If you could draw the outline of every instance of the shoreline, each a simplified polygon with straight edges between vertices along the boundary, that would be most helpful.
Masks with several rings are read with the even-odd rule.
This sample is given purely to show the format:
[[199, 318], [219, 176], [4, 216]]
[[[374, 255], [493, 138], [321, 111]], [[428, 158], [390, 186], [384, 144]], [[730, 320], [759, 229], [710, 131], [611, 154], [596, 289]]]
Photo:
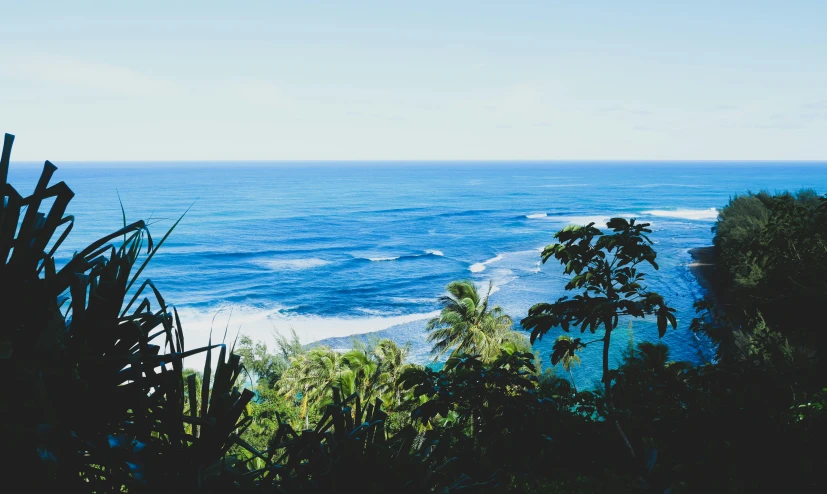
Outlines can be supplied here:
[[[375, 316], [367, 315], [363, 317], [343, 318], [283, 314], [282, 309], [261, 310], [238, 308], [233, 312], [230, 307], [205, 310], [183, 308], [179, 311], [186, 334], [186, 348], [190, 349], [206, 346], [211, 339], [213, 344], [223, 342], [229, 346], [233, 344], [237, 335], [250, 337], [253, 341], [262, 342], [269, 348], [277, 348], [274, 332], [289, 338], [294, 330], [303, 346], [312, 345], [328, 340], [349, 341], [370, 334], [374, 334], [412, 324], [420, 323], [438, 315], [440, 311], [389, 316]], [[184, 358], [186, 367], [202, 370], [206, 357], [205, 352]]]
[[714, 302], [717, 300], [715, 287], [717, 283], [717, 277], [714, 260], [715, 255], [713, 246], [707, 246], [703, 247], [690, 248], [688, 251], [692, 258], [692, 262], [688, 266], [690, 272], [695, 278], [702, 289], [706, 292], [706, 296]]

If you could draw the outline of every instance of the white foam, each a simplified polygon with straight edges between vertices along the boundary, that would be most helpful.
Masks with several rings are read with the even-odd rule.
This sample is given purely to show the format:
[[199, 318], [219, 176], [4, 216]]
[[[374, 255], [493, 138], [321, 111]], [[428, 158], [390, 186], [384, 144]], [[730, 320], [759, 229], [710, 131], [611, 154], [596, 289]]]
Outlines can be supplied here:
[[[402, 256], [382, 256], [378, 257], [366, 257], [365, 259], [375, 262], [389, 261], [393, 261], [398, 259]], [[438, 250], [425, 250], [424, 255], [444, 256], [443, 252]], [[418, 255], [414, 255], [413, 257], [418, 257]]]
[[568, 225], [573, 225], [584, 226], [592, 222], [596, 228], [605, 228], [608, 221], [612, 218], [618, 217], [628, 219], [634, 218], [639, 215], [627, 213], [621, 213], [619, 214], [614, 214], [610, 216], [606, 215], [582, 215], [570, 216], [550, 217], [546, 218], [551, 221]]
[[548, 216], [547, 213], [536, 213], [534, 214], [529, 214], [525, 215], [526, 218], [531, 219], [536, 219], [545, 218]]
[[[229, 348], [238, 333], [248, 336], [254, 340], [266, 343], [269, 349], [276, 349], [274, 333], [290, 336], [290, 329], [294, 329], [303, 345], [328, 338], [341, 337], [378, 331], [397, 325], [436, 317], [440, 311], [394, 316], [387, 316], [368, 314], [363, 317], [325, 317], [310, 315], [285, 314], [286, 308], [276, 308], [267, 310], [248, 307], [234, 307], [231, 316], [229, 308], [205, 310], [179, 309], [184, 332], [186, 349], [192, 349], [208, 345], [210, 335], [210, 327], [213, 327], [212, 339], [214, 344], [220, 343], [228, 326], [226, 341]], [[185, 366], [201, 370], [205, 360], [205, 353], [186, 358]]]
[[608, 222], [610, 218], [609, 216], [572, 216], [570, 217], [560, 218], [560, 220], [568, 225], [575, 225], [584, 226], [590, 223], [595, 223], [595, 226], [599, 228], [605, 226], [606, 222]]
[[277, 270], [298, 270], [314, 268], [330, 264], [331, 261], [315, 258], [309, 258], [305, 259], [288, 259], [268, 260], [258, 261], [255, 263], [268, 269]]
[[469, 269], [472, 273], [477, 273], [485, 271], [487, 265], [491, 263], [499, 261], [503, 259], [503, 255], [498, 255], [492, 258], [480, 263], [476, 263], [470, 266]]
[[390, 300], [401, 303], [414, 303], [412, 304], [421, 303], [434, 303], [438, 301], [438, 298], [428, 297], [390, 297]]
[[[490, 294], [491, 295], [501, 290], [502, 287], [520, 278], [517, 276], [513, 276], [513, 271], [507, 269], [496, 271], [496, 277], [491, 280], [492, 284]], [[488, 289], [488, 284], [480, 284], [479, 287], [480, 291], [484, 291]]]
[[355, 310], [361, 313], [368, 314], [366, 315], [373, 316], [382, 316], [383, 312], [380, 310], [368, 308], [361, 307], [357, 307]]
[[655, 210], [643, 211], [642, 214], [660, 217], [675, 218], [691, 220], [715, 220], [718, 216], [718, 210], [715, 208], [709, 208], [707, 209], [686, 209], [664, 210]]

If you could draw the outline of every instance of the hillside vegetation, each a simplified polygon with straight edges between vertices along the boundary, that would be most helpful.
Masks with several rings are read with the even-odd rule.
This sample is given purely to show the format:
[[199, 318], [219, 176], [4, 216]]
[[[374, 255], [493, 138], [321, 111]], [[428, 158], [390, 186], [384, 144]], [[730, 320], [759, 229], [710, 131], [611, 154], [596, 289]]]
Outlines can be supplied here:
[[[543, 263], [558, 264], [569, 280], [566, 297], [537, 303], [523, 318], [512, 318], [490, 302], [489, 291], [461, 279], [446, 286], [440, 314], [427, 324], [434, 357], [448, 358], [442, 366], [418, 366], [407, 361], [408, 348], [383, 339], [355, 343], [349, 352], [301, 345], [295, 335], [279, 338], [275, 349], [247, 338], [187, 350], [185, 324], [144, 271], [172, 230], [157, 240], [142, 221], [121, 224], [58, 269], [53, 257], [75, 222], [69, 208], [73, 193], [66, 183], [49, 184], [56, 167], [47, 161], [33, 194], [24, 197], [6, 181], [13, 137], [6, 134], [0, 168], [0, 182], [5, 198], [0, 216], [1, 284], [0, 368], [5, 384], [0, 391], [0, 427], [6, 454], [0, 467], [6, 485], [33, 492], [255, 492], [259, 493], [418, 492], [786, 492], [823, 490], [827, 459], [827, 392], [824, 320], [827, 198], [812, 193], [737, 195], [723, 210], [715, 228], [716, 268], [722, 274], [720, 305], [700, 301], [698, 317], [689, 327], [679, 327], [668, 300], [647, 288], [646, 277], [657, 276], [658, 260], [648, 224], [615, 217], [603, 225], [570, 226], [557, 233], [540, 255]], [[621, 363], [614, 367], [607, 354], [614, 329], [636, 319], [653, 319], [661, 331], [698, 331], [720, 343], [720, 360], [697, 365], [673, 360], [662, 342], [630, 341]], [[602, 347], [602, 381], [598, 389], [578, 388], [569, 370], [580, 363], [580, 350], [590, 344]], [[554, 338], [552, 355], [535, 355], [530, 345], [539, 338]], [[207, 355], [203, 370], [184, 369], [183, 358], [198, 352]]]

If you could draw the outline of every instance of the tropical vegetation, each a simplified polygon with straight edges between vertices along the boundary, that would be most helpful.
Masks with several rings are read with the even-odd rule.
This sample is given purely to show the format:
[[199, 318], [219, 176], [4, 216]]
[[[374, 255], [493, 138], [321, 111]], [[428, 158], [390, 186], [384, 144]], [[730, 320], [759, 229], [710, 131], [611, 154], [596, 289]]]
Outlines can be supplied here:
[[433, 343], [432, 352], [436, 360], [451, 350], [451, 356], [466, 353], [478, 355], [485, 360], [493, 360], [500, 352], [499, 348], [503, 343], [510, 342], [527, 349], [524, 336], [514, 331], [514, 324], [511, 318], [498, 306], [489, 307], [489, 302], [493, 284], [489, 283], [488, 292], [482, 297], [478, 288], [472, 280], [453, 281], [448, 285], [445, 294], [438, 299], [443, 308], [439, 315], [428, 322], [426, 329], [429, 333], [427, 341]]
[[[827, 199], [812, 192], [737, 195], [721, 211], [715, 230], [715, 297], [697, 303], [698, 318], [681, 328], [666, 300], [645, 285], [659, 267], [648, 224], [622, 218], [565, 228], [542, 253], [541, 261], [557, 260], [568, 277], [568, 296], [534, 305], [519, 325], [491, 301], [491, 290], [466, 280], [450, 283], [440, 301], [443, 310], [426, 325], [435, 362], [425, 367], [408, 362], [409, 348], [391, 340], [355, 340], [348, 352], [301, 344], [295, 334], [277, 335], [275, 349], [243, 336], [231, 344], [212, 339], [206, 348], [185, 349], [182, 320], [144, 271], [172, 230], [156, 241], [143, 221], [124, 223], [59, 266], [54, 257], [75, 222], [67, 212], [73, 193], [65, 183], [49, 184], [56, 167], [47, 161], [33, 193], [25, 197], [7, 182], [13, 136], [6, 135], [0, 166], [4, 202], [0, 216], [0, 285], [0, 374], [0, 425], [7, 453], [0, 465], [5, 483], [36, 492], [260, 492], [289, 493], [384, 492], [695, 492], [822, 491], [827, 464], [827, 376], [822, 308], [827, 297]], [[697, 365], [673, 360], [664, 342], [631, 340], [619, 364], [608, 359], [608, 346], [618, 325], [652, 318], [663, 336], [668, 326], [709, 338], [719, 346], [718, 359]], [[572, 370], [580, 361], [580, 350], [593, 343], [603, 346], [602, 365], [602, 384], [597, 388], [576, 387]], [[532, 343], [550, 333], [555, 339], [551, 356], [532, 353]], [[207, 362], [201, 370], [183, 368], [184, 358], [201, 352]]]

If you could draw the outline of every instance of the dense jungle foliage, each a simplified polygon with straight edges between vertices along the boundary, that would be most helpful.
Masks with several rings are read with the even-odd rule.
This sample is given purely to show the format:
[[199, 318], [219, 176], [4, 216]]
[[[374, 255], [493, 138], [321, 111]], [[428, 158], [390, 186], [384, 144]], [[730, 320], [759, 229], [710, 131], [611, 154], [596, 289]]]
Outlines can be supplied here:
[[[275, 349], [247, 338], [186, 350], [182, 322], [151, 280], [140, 275], [168, 236], [154, 240], [144, 222], [127, 223], [81, 251], [58, 270], [53, 256], [75, 223], [67, 208], [73, 194], [65, 183], [48, 184], [56, 168], [47, 161], [34, 193], [24, 198], [6, 181], [13, 137], [6, 134], [0, 168], [4, 201], [0, 218], [1, 296], [0, 371], [5, 378], [0, 397], [0, 425], [6, 454], [1, 466], [5, 485], [32, 492], [260, 492], [288, 493], [375, 492], [733, 492], [823, 490], [827, 431], [824, 306], [827, 295], [827, 199], [812, 192], [737, 195], [721, 212], [715, 230], [717, 301], [701, 301], [693, 324], [679, 327], [667, 300], [646, 288], [646, 277], [657, 276], [657, 258], [647, 224], [615, 217], [604, 225], [570, 226], [557, 233], [540, 260], [560, 263], [567, 276], [569, 296], [536, 304], [518, 324], [489, 300], [490, 293], [468, 281], [451, 282], [441, 300], [442, 312], [426, 326], [434, 357], [447, 356], [443, 366], [422, 366], [407, 362], [408, 348], [387, 340], [356, 341], [348, 352], [300, 344], [295, 335], [278, 336]], [[637, 318], [653, 318], [661, 331], [699, 331], [719, 343], [719, 359], [699, 365], [673, 361], [664, 343], [630, 341], [620, 366], [612, 369], [607, 350], [614, 329]], [[569, 369], [580, 362], [579, 350], [594, 343], [602, 346], [603, 382], [599, 389], [578, 389]], [[542, 337], [555, 339], [551, 356], [532, 353], [532, 343]], [[205, 352], [204, 369], [184, 369], [184, 357]]]
[[824, 324], [816, 310], [827, 302], [827, 201], [810, 189], [773, 195], [765, 191], [734, 197], [722, 211], [715, 227], [715, 248], [719, 278], [722, 310], [736, 329], [736, 338], [724, 340], [723, 351], [742, 352], [745, 342], [741, 334], [766, 325], [787, 340], [801, 359], [809, 358], [820, 366], [821, 376], [827, 369], [827, 358], [818, 359], [827, 349], [827, 332], [816, 328]]

